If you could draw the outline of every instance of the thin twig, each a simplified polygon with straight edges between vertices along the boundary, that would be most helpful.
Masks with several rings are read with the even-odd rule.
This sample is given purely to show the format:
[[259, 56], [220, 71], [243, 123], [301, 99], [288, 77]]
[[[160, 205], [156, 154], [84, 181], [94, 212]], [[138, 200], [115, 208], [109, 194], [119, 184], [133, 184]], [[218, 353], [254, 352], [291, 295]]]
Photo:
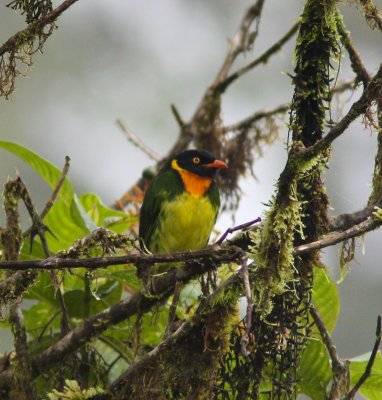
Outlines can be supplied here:
[[180, 129], [183, 129], [186, 125], [186, 124], [182, 118], [178, 110], [174, 104], [171, 104], [171, 110], [174, 116], [176, 121], [178, 124]]
[[275, 115], [284, 113], [288, 111], [290, 107], [290, 103], [285, 103], [278, 106], [268, 110], [261, 110], [256, 112], [242, 120], [236, 123], [223, 127], [223, 132], [232, 132], [240, 130], [245, 129], [251, 126], [256, 122], [264, 118], [267, 118]]
[[135, 134], [128, 129], [127, 128], [125, 124], [119, 119], [115, 121], [120, 128], [125, 134], [127, 138], [130, 142], [153, 160], [157, 162], [158, 162], [162, 159], [161, 158], [158, 154], [147, 145]]
[[360, 388], [371, 374], [373, 365], [380, 345], [382, 337], [381, 316], [379, 315], [377, 319], [376, 338], [369, 360], [364, 372], [358, 381], [350, 391], [345, 397], [344, 400], [352, 400]]
[[[287, 112], [290, 108], [290, 103], [287, 102], [275, 107], [271, 109], [266, 109], [257, 111], [251, 115], [236, 123], [223, 127], [223, 132], [232, 132], [237, 131], [248, 128], [261, 119], [270, 117]], [[347, 90], [353, 89], [355, 83], [354, 79], [350, 79], [340, 83], [333, 89], [332, 93], [341, 93]]]
[[182, 287], [183, 286], [181, 282], [176, 282], [175, 286], [174, 291], [172, 302], [169, 309], [168, 320], [168, 321], [164, 338], [166, 338], [171, 335], [171, 334], [174, 330], [174, 326], [176, 314], [176, 311], [179, 300]]
[[[46, 215], [47, 215], [54, 203], [58, 195], [61, 188], [64, 183], [70, 167], [70, 157], [66, 155], [65, 160], [65, 164], [61, 172], [61, 174], [53, 191], [51, 195], [47, 201], [42, 211], [39, 216], [42, 221]], [[30, 235], [33, 227], [29, 227], [23, 234], [24, 238]]]
[[221, 245], [224, 241], [228, 235], [238, 231], [242, 231], [250, 227], [251, 227], [257, 223], [261, 222], [261, 218], [259, 217], [253, 220], [234, 227], [232, 228], [228, 228], [222, 236], [218, 239], [214, 245]]
[[65, 160], [65, 164], [61, 172], [61, 174], [55, 188], [54, 189], [52, 193], [40, 215], [41, 220], [42, 219], [46, 216], [53, 205], [58, 195], [61, 188], [65, 181], [65, 179], [69, 171], [70, 165], [70, 157], [66, 155]]

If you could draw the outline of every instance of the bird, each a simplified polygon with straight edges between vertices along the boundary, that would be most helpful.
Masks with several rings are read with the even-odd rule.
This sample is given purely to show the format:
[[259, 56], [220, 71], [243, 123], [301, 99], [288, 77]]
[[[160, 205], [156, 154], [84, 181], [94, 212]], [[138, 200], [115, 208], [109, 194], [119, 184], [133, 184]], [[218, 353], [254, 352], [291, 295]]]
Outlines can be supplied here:
[[140, 213], [139, 236], [148, 250], [154, 254], [165, 254], [193, 250], [198, 250], [206, 247], [217, 218], [220, 206], [220, 199], [219, 190], [215, 181], [216, 171], [229, 167], [225, 162], [215, 158], [211, 153], [205, 150], [197, 150], [193, 149], [181, 152], [167, 162], [152, 181], [145, 194]]

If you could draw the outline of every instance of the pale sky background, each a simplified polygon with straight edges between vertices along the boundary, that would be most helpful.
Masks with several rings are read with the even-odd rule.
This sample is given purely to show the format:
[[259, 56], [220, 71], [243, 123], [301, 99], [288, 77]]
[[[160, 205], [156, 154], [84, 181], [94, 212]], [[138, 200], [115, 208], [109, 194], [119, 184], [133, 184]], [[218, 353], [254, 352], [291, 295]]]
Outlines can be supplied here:
[[[19, 76], [11, 102], [0, 99], [0, 139], [14, 141], [32, 149], [61, 168], [65, 155], [70, 155], [72, 162], [69, 176], [78, 193], [96, 192], [108, 205], [120, 196], [139, 176], [143, 168], [153, 164], [144, 154], [130, 144], [114, 121], [120, 117], [131, 130], [163, 156], [179, 134], [169, 105], [174, 102], [185, 120], [192, 115], [206, 87], [212, 80], [223, 60], [227, 47], [227, 41], [235, 32], [244, 10], [252, 2], [241, 0], [107, 0], [79, 0], [58, 21], [59, 28], [46, 43], [43, 54], [35, 54], [35, 63], [27, 79]], [[368, 234], [364, 243], [358, 240], [357, 256], [345, 281], [340, 286], [342, 310], [334, 336], [341, 356], [351, 357], [370, 351], [373, 344], [377, 315], [382, 313], [382, 267], [381, 232]], [[327, 180], [334, 214], [358, 210], [364, 206], [369, 193], [374, 160], [376, 137], [357, 122], [335, 144], [327, 175]], [[293, 40], [265, 65], [261, 66], [237, 82], [223, 99], [223, 117], [226, 124], [234, 122], [257, 110], [274, 106], [291, 100], [293, 87], [287, 74], [293, 71]], [[243, 184], [243, 198], [235, 217], [237, 223], [243, 223], [260, 215], [273, 192], [275, 183], [285, 163], [286, 129], [282, 129], [280, 141], [254, 164], [257, 181], [249, 176]], [[252, 52], [245, 55], [240, 62], [249, 62], [282, 36], [300, 15], [304, 2], [299, 0], [266, 0], [260, 27], [260, 35]], [[368, 28], [362, 15], [345, 1], [341, 6], [346, 23], [370, 73], [375, 73], [382, 59], [381, 33]], [[31, 192], [36, 205], [41, 208], [51, 192], [37, 175], [16, 158], [0, 150], [0, 179], [2, 183], [18, 169]], [[24, 17], [0, 5], [0, 43], [24, 27]], [[337, 277], [338, 248], [324, 251], [330, 272]], [[218, 228], [223, 230], [232, 225], [231, 214], [225, 214], [219, 219]], [[351, 77], [348, 64], [343, 62], [344, 79]], [[354, 101], [358, 94], [350, 98], [349, 93], [342, 97], [343, 101]], [[380, 9], [382, 0], [375, 0]]]

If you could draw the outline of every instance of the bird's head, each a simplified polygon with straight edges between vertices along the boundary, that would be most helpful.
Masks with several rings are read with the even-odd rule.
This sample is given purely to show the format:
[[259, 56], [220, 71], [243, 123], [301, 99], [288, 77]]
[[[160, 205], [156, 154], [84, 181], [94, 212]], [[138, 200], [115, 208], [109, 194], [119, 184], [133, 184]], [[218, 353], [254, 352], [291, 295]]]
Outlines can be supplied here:
[[179, 171], [184, 170], [196, 175], [206, 178], [213, 179], [215, 176], [218, 169], [228, 168], [227, 164], [223, 161], [217, 159], [209, 152], [205, 150], [187, 150], [174, 157], [174, 158], [171, 162], [171, 167], [174, 169]]

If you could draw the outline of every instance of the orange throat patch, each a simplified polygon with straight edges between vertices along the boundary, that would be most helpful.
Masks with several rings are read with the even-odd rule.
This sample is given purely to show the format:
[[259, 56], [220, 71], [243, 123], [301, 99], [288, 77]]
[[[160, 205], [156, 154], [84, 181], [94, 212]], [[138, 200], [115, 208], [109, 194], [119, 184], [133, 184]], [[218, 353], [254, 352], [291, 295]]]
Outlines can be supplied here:
[[190, 172], [184, 169], [179, 166], [176, 160], [173, 160], [171, 164], [172, 168], [179, 172], [184, 185], [187, 192], [196, 197], [200, 197], [204, 195], [209, 188], [212, 183], [212, 179], [210, 178], [200, 176]]

